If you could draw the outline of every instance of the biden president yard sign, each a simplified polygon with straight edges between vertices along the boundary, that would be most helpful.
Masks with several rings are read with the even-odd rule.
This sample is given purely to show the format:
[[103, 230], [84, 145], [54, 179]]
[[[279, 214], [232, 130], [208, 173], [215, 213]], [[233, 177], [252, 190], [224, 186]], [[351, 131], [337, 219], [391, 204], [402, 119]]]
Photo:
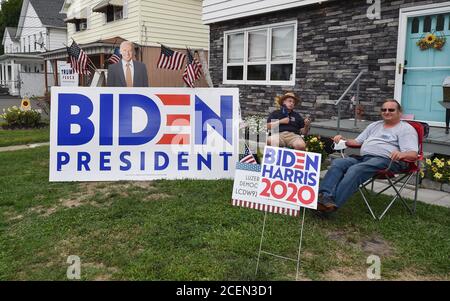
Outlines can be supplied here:
[[148, 88], [110, 88], [52, 87], [51, 108], [50, 181], [106, 181], [129, 180], [178, 179], [185, 178], [204, 179], [233, 178], [236, 163], [238, 159], [239, 109], [238, 89], [224, 89]]

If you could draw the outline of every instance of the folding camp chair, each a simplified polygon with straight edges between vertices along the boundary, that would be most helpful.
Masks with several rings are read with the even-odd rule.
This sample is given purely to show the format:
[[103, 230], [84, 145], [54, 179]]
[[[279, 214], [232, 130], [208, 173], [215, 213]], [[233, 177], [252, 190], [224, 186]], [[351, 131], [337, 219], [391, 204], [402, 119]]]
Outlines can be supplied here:
[[[412, 214], [414, 214], [416, 210], [416, 205], [419, 185], [421, 161], [423, 161], [423, 141], [426, 136], [425, 132], [428, 132], [428, 124], [420, 122], [407, 120], [410, 125], [414, 127], [418, 135], [419, 150], [417, 159], [414, 161], [408, 161], [404, 160], [408, 165], [407, 169], [395, 173], [390, 170], [393, 162], [392, 160], [387, 168], [379, 171], [369, 180], [359, 186], [359, 190], [370, 213], [375, 220], [381, 220], [397, 199], [400, 199], [407, 210]], [[387, 180], [387, 186], [377, 193], [377, 196], [390, 188], [391, 188], [395, 191], [395, 195], [383, 212], [378, 218], [375, 214], [369, 202], [367, 185], [371, 185], [372, 193], [375, 180]], [[413, 208], [411, 209], [410, 207], [401, 195], [401, 193], [412, 177], [415, 177], [415, 182]], [[400, 183], [400, 189], [395, 186]]]

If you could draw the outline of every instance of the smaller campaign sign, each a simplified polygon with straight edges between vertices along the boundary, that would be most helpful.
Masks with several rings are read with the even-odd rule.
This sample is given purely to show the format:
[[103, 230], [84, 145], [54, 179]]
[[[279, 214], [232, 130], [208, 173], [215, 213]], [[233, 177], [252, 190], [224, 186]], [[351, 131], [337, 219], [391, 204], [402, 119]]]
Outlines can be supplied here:
[[79, 82], [78, 83], [79, 78], [78, 73], [75, 73], [72, 68], [70, 64], [66, 63], [67, 64], [60, 64], [59, 66], [60, 86], [78, 86]]
[[321, 164], [321, 154], [294, 150], [290, 149], [266, 146], [260, 175], [261, 177], [258, 192], [258, 197], [261, 198], [280, 202], [286, 204], [296, 204], [297, 206], [304, 207], [311, 209], [317, 209], [318, 194]]
[[276, 213], [293, 216], [298, 216], [300, 207], [296, 204], [293, 204], [266, 199], [258, 197], [258, 188], [260, 181], [261, 165], [255, 164], [238, 163], [236, 165], [232, 199], [232, 205], [237, 206], [244, 207], [267, 212]]

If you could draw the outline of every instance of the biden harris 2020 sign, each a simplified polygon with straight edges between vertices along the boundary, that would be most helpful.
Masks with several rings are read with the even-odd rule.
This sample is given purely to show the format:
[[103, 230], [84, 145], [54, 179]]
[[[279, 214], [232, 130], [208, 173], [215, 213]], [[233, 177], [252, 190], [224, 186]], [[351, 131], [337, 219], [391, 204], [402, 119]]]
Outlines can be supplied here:
[[177, 179], [185, 178], [206, 179], [233, 178], [236, 162], [238, 158], [239, 130], [239, 108], [238, 89], [225, 89], [145, 88], [108, 88], [52, 87], [51, 97], [50, 181], [105, 181], [128, 180]]

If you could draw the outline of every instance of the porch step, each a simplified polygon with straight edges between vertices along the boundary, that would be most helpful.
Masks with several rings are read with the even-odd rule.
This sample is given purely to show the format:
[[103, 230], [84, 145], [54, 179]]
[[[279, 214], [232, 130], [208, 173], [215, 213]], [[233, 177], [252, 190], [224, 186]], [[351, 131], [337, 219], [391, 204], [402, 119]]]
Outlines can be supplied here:
[[7, 95], [9, 93], [9, 89], [5, 87], [0, 87], [0, 95]]

